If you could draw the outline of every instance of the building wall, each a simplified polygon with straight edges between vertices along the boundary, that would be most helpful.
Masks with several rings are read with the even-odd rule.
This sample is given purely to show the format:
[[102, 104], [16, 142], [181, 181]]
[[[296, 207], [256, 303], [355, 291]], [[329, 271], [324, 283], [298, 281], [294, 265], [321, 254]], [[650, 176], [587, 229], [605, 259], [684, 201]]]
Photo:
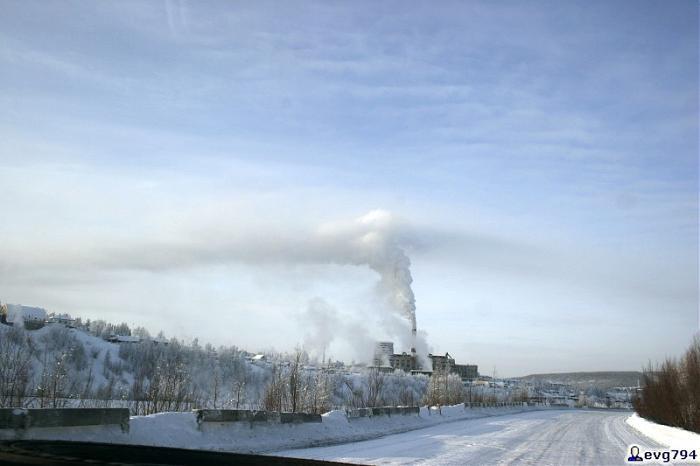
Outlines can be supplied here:
[[378, 342], [375, 344], [375, 348], [373, 361], [373, 365], [378, 367], [383, 366], [390, 364], [390, 359], [394, 352], [394, 347], [393, 342]]
[[411, 355], [406, 353], [400, 354], [392, 354], [389, 359], [389, 362], [392, 368], [397, 369], [403, 370], [405, 372], [409, 372], [413, 370], [418, 370], [417, 362], [415, 357]]
[[[401, 370], [407, 373], [420, 370], [417, 358], [413, 355], [408, 353], [394, 354], [386, 354], [385, 351], [393, 350], [393, 343], [389, 342], [378, 342], [375, 346], [375, 351], [374, 366], [379, 368], [386, 365], [387, 361], [393, 370]], [[432, 363], [432, 372], [447, 372], [456, 374], [463, 380], [475, 380], [478, 376], [478, 365], [464, 365], [456, 364], [454, 359], [447, 353], [444, 355], [435, 355], [429, 354], [428, 357]], [[430, 368], [427, 368], [427, 373], [430, 373]]]
[[432, 370], [435, 372], [452, 372], [454, 367], [455, 363], [454, 359], [447, 353], [443, 356], [429, 354], [432, 364]]
[[434, 372], [450, 372], [459, 375], [462, 380], [475, 380], [478, 376], [478, 365], [470, 365], [456, 364], [454, 359], [447, 353], [443, 356], [430, 354], [429, 357], [432, 363], [432, 368]]
[[12, 322], [16, 325], [22, 322], [25, 328], [31, 330], [43, 327], [47, 318], [47, 312], [42, 308], [27, 306], [16, 304], [7, 304], [7, 321]]
[[478, 365], [467, 365], [455, 364], [452, 371], [458, 375], [464, 380], [475, 380], [478, 376]]

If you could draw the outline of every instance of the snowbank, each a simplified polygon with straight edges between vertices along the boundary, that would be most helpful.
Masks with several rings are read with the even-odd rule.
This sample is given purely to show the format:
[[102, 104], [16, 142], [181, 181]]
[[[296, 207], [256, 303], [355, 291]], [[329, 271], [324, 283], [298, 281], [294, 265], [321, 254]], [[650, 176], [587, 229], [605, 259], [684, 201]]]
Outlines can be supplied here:
[[636, 412], [626, 420], [631, 427], [647, 437], [667, 447], [681, 449], [700, 448], [700, 435], [680, 428], [666, 426], [655, 423], [641, 417]]
[[117, 426], [30, 429], [24, 434], [23, 439], [40, 439], [86, 441], [158, 446], [252, 453], [268, 453], [283, 450], [320, 446], [371, 439], [386, 435], [418, 429], [446, 422], [510, 414], [541, 409], [533, 407], [479, 408], [466, 409], [461, 405], [438, 408], [421, 408], [419, 415], [380, 416], [347, 420], [344, 411], [332, 411], [323, 415], [321, 423], [297, 424], [255, 423], [242, 422], [228, 423], [205, 423], [198, 429], [195, 413], [161, 413], [149, 416], [138, 416], [130, 418], [130, 431], [123, 434]]

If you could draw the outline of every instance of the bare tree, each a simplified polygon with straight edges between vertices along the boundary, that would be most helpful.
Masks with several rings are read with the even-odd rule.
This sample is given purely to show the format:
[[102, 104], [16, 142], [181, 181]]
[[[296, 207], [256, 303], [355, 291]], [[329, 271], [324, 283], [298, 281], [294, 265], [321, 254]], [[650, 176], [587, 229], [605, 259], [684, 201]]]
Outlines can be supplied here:
[[303, 383], [301, 372], [301, 352], [298, 348], [294, 355], [294, 359], [290, 367], [287, 378], [288, 380], [289, 397], [291, 404], [291, 412], [297, 412], [299, 405]]
[[700, 335], [697, 335], [681, 360], [668, 359], [662, 363], [660, 367], [656, 367], [649, 363], [643, 374], [644, 384], [641, 395], [636, 397], [633, 401], [634, 406], [639, 415], [659, 423], [682, 428], [700, 433]]
[[239, 409], [242, 401], [244, 399], [246, 391], [246, 386], [248, 382], [248, 373], [244, 368], [237, 376], [234, 380], [233, 387], [233, 391], [235, 406], [236, 409]]
[[378, 406], [385, 380], [383, 373], [377, 369], [371, 369], [368, 374], [367, 381], [366, 401], [365, 406], [373, 407]]
[[35, 351], [33, 346], [21, 328], [9, 327], [3, 329], [3, 333], [0, 337], [0, 407], [22, 406], [23, 398], [28, 394], [31, 375], [31, 361]]
[[331, 384], [329, 376], [325, 371], [319, 371], [309, 379], [308, 388], [309, 399], [307, 411], [316, 414], [322, 414], [330, 409], [330, 400]]
[[40, 401], [40, 407], [64, 407], [67, 403], [66, 399], [70, 396], [71, 391], [70, 388], [74, 388], [75, 381], [71, 381], [68, 376], [67, 360], [69, 357], [69, 351], [61, 351], [54, 354], [45, 348], [43, 354], [43, 367], [39, 386], [36, 389], [36, 394]]
[[348, 379], [344, 379], [344, 385], [347, 391], [348, 396], [345, 397], [345, 402], [351, 406], [356, 408], [367, 407], [367, 402], [364, 396], [364, 391], [360, 388], [355, 386], [352, 380]]
[[272, 370], [271, 378], [266, 387], [261, 403], [263, 408], [268, 411], [282, 411], [287, 392], [286, 387], [286, 379], [281, 369], [278, 365], [273, 365]]

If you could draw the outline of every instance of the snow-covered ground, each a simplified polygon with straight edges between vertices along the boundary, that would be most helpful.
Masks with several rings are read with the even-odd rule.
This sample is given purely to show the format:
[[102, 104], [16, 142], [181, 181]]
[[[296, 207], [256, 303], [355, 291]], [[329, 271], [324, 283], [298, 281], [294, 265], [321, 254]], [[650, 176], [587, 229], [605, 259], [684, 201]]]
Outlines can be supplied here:
[[[498, 416], [534, 410], [528, 407], [488, 408], [463, 409], [462, 405], [441, 408], [441, 414], [435, 409], [422, 408], [419, 415], [398, 415], [387, 417], [348, 419], [343, 411], [333, 411], [322, 416], [322, 423], [297, 424], [255, 423], [239, 422], [222, 424], [204, 423], [199, 430], [193, 413], [162, 413], [149, 416], [131, 417], [129, 433], [122, 433], [118, 426], [29, 429], [23, 439], [44, 439], [86, 441], [162, 446], [185, 448], [258, 453], [359, 441], [412, 430], [469, 419]], [[11, 436], [15, 433], [0, 431], [0, 438]]]
[[277, 452], [276, 455], [364, 464], [400, 465], [407, 464], [454, 465], [475, 464], [483, 465], [498, 464], [554, 465], [614, 465], [625, 464], [628, 444], [636, 444], [644, 448], [660, 448], [658, 444], [645, 438], [626, 424], [627, 412], [579, 410], [548, 410], [469, 420], [440, 424], [423, 429], [384, 437], [372, 440], [334, 446]]
[[[648, 431], [649, 426], [660, 431], [679, 429], [664, 428], [622, 411], [565, 409], [501, 408], [465, 409], [461, 405], [441, 408], [442, 413], [422, 407], [419, 415], [348, 419], [343, 411], [333, 411], [324, 415], [321, 423], [298, 424], [258, 423], [205, 423], [199, 428], [193, 413], [165, 413], [131, 418], [129, 433], [122, 433], [118, 426], [30, 429], [22, 438], [87, 441], [241, 452], [264, 453], [282, 456], [319, 459], [364, 464], [515, 464], [559, 465], [589, 464], [594, 465], [625, 464], [628, 445], [637, 444], [645, 450], [678, 444]], [[675, 439], [686, 431], [665, 433]], [[14, 432], [0, 431], [0, 438], [10, 436]], [[690, 434], [695, 446], [699, 436]]]
[[660, 444], [672, 448], [683, 449], [696, 448], [700, 455], [700, 435], [683, 429], [661, 425], [647, 420], [634, 413], [633, 415], [628, 418], [626, 422], [637, 431]]

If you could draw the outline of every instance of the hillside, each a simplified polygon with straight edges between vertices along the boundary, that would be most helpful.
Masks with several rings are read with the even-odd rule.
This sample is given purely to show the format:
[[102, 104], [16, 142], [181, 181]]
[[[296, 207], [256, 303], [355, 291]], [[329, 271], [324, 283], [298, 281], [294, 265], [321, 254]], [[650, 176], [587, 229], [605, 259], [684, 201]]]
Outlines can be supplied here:
[[[36, 330], [28, 330], [18, 326], [0, 325], [0, 407], [129, 407], [134, 415], [146, 415], [168, 411], [188, 411], [196, 407], [261, 409], [280, 411], [294, 409], [318, 413], [328, 411], [334, 406], [377, 406], [418, 405], [432, 389], [436, 394], [439, 387], [431, 388], [426, 375], [408, 377], [404, 374], [382, 374], [378, 382], [373, 382], [368, 371], [351, 371], [328, 361], [322, 370], [310, 360], [307, 353], [284, 354], [270, 353], [258, 359], [234, 346], [214, 348], [210, 345], [200, 346], [197, 340], [186, 342], [175, 339], [152, 338], [142, 329], [142, 339], [130, 334], [131, 330], [124, 324], [126, 334], [118, 338], [109, 331], [117, 327], [102, 321], [94, 321], [89, 324], [75, 323], [74, 327], [53, 323]], [[451, 396], [457, 399], [454, 403], [461, 401], [461, 394], [455, 390]], [[458, 377], [451, 387], [463, 388]], [[114, 338], [114, 342], [104, 340], [103, 335]]]
[[519, 380], [536, 383], [539, 382], [546, 382], [561, 383], [573, 386], [578, 388], [597, 387], [603, 389], [607, 389], [613, 387], [627, 387], [636, 386], [642, 381], [642, 373], [637, 371], [603, 371], [601, 372], [579, 372], [563, 373], [533, 374], [517, 378]]

